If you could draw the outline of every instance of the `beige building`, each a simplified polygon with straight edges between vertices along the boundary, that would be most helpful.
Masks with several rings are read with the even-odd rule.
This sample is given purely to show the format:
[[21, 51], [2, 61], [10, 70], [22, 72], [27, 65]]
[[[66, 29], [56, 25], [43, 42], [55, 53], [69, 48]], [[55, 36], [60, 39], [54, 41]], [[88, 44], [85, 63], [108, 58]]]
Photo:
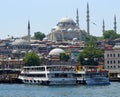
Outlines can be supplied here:
[[104, 65], [105, 69], [109, 70], [110, 77], [114, 78], [118, 78], [118, 76], [120, 73], [120, 43], [116, 44], [114, 47], [106, 49], [105, 48], [104, 57]]

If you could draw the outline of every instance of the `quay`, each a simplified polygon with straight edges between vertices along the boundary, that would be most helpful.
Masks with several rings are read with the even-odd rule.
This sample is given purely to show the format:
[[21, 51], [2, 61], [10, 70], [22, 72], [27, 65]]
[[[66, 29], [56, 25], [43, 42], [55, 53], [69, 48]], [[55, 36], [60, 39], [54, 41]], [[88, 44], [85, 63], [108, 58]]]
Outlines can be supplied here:
[[120, 75], [119, 77], [120, 73], [120, 70], [109, 70], [109, 77], [110, 81], [117, 82], [119, 82], [120, 80]]
[[22, 83], [22, 81], [18, 79], [19, 73], [20, 75], [20, 70], [12, 69], [0, 69], [0, 83]]

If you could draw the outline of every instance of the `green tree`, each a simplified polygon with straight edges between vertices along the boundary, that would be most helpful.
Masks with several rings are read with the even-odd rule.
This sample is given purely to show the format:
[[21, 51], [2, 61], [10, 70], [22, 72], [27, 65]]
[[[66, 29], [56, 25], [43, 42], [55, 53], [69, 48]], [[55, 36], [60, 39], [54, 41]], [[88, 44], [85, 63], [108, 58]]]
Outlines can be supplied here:
[[41, 61], [38, 55], [34, 52], [29, 52], [25, 54], [24, 58], [25, 66], [39, 66], [41, 62]]
[[35, 39], [39, 40], [43, 40], [43, 39], [45, 36], [45, 34], [41, 32], [34, 32], [34, 35]]
[[66, 63], [69, 59], [70, 58], [69, 55], [68, 55], [64, 53], [60, 53], [60, 56], [59, 57], [61, 61], [66, 61]]
[[84, 39], [85, 43], [88, 43], [91, 39], [91, 38], [96, 41], [97, 39], [97, 37], [89, 35], [85, 35]]
[[111, 40], [113, 40], [119, 37], [119, 35], [113, 30], [106, 30], [103, 34], [104, 39]]
[[99, 64], [98, 61], [99, 59], [103, 57], [103, 51], [99, 49], [97, 49], [96, 45], [93, 40], [92, 38], [86, 45], [85, 43], [85, 46], [82, 52], [81, 51], [78, 57], [78, 61], [79, 61], [81, 65], [93, 65], [97, 66]]

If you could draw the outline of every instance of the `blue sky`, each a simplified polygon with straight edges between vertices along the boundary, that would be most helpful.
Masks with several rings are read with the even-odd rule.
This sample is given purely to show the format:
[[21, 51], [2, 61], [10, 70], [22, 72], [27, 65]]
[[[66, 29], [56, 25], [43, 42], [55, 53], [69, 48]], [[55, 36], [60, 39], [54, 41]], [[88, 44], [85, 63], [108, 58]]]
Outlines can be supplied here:
[[[0, 0], [0, 39], [3, 39], [9, 37], [7, 36], [20, 37], [26, 35], [27, 35], [27, 26], [28, 20], [30, 20], [31, 26], [31, 33], [33, 37], [35, 31], [40, 31], [46, 34], [48, 34], [51, 30], [51, 28], [55, 26], [61, 18], [67, 16], [73, 19], [74, 20], [76, 20], [76, 11], [77, 7], [79, 11], [79, 21], [80, 27], [82, 30], [86, 30], [86, 10], [87, 2], [89, 3], [90, 15], [90, 22], [91, 20], [90, 27], [90, 33], [93, 35], [97, 36], [101, 36], [102, 34], [102, 22], [104, 18], [105, 22], [106, 30], [111, 29], [113, 29], [114, 15], [116, 15], [117, 21], [117, 33], [119, 33], [120, 35], [120, 0]], [[92, 22], [96, 23], [96, 25], [92, 24]]]

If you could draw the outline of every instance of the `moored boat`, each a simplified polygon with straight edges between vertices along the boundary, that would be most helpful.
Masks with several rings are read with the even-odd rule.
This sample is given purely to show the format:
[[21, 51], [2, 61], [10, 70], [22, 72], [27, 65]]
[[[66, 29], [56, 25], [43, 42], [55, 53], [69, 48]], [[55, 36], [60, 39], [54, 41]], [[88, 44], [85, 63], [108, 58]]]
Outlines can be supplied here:
[[77, 76], [77, 83], [80, 83], [78, 84], [83, 83], [89, 85], [106, 85], [110, 84], [109, 78], [108, 75], [108, 71], [100, 68], [98, 68], [95, 66], [90, 66], [92, 67], [88, 66], [82, 66], [84, 67], [79, 66], [78, 68], [77, 66], [76, 78]]
[[19, 77], [19, 79], [20, 79], [24, 82], [22, 83], [30, 84], [34, 84], [49, 85], [59, 85], [63, 84], [63, 85], [67, 84], [72, 85], [76, 84], [76, 77], [74, 75], [75, 71], [74, 70], [74, 66], [66, 65], [46, 65], [42, 66], [27, 66], [23, 67], [23, 68]]

